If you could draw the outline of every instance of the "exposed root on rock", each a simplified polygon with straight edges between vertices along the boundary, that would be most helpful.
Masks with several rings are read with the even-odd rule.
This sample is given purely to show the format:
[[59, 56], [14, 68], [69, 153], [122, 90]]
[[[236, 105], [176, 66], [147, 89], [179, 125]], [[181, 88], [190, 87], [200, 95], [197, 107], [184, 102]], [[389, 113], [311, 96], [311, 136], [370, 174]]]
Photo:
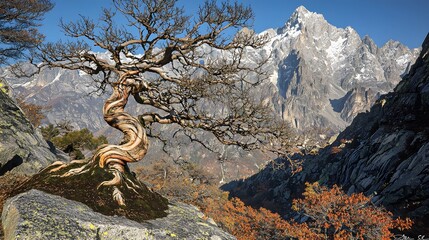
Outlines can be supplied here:
[[112, 186], [113, 188], [112, 198], [121, 206], [125, 206], [125, 200], [122, 193], [117, 187], [124, 183], [126, 187], [133, 192], [138, 193], [138, 185], [127, 179], [125, 175], [127, 163], [139, 161], [146, 155], [148, 148], [148, 141], [144, 127], [140, 123], [138, 119], [125, 112], [124, 109], [130, 95], [141, 90], [142, 86], [141, 82], [132, 78], [127, 75], [122, 75], [113, 87], [113, 93], [105, 103], [103, 111], [105, 121], [111, 126], [121, 131], [124, 135], [122, 143], [118, 145], [103, 145], [99, 147], [94, 155], [89, 161], [83, 160], [78, 160], [70, 162], [69, 164], [55, 163], [49, 167], [49, 172], [54, 175], [64, 169], [74, 165], [79, 165], [79, 167], [74, 167], [63, 173], [55, 175], [58, 177], [70, 177], [86, 173], [97, 167], [104, 169], [113, 175], [112, 179], [100, 183], [97, 188]]

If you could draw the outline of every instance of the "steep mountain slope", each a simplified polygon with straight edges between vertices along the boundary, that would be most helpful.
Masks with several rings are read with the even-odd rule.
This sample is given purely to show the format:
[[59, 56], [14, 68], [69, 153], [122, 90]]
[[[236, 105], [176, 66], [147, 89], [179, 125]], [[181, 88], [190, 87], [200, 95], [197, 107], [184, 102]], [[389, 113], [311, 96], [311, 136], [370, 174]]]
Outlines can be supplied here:
[[289, 170], [276, 167], [281, 165], [282, 159], [245, 181], [230, 183], [224, 188], [232, 191], [232, 196], [238, 196], [254, 206], [263, 206], [283, 214], [286, 218], [297, 217], [290, 209], [292, 199], [301, 196], [305, 182], [317, 182], [328, 185], [339, 184], [347, 193], [360, 192], [374, 196], [373, 201], [384, 206], [395, 214], [409, 217], [416, 221], [414, 234], [429, 232], [429, 98], [429, 33], [423, 44], [423, 49], [419, 57], [409, 72], [392, 92], [382, 96], [372, 108], [370, 112], [360, 114], [354, 119], [352, 124], [341, 133], [333, 144], [325, 148], [316, 156], [303, 156], [304, 162], [303, 171], [295, 175], [291, 175]]
[[[270, 29], [260, 34], [268, 34], [272, 39], [265, 48], [253, 53], [259, 55], [272, 55], [266, 69], [271, 75], [270, 79], [258, 89], [259, 93], [272, 104], [280, 116], [300, 132], [324, 130], [332, 134], [344, 129], [358, 113], [369, 109], [381, 93], [390, 92], [400, 79], [400, 75], [407, 71], [410, 63], [414, 62], [418, 49], [411, 50], [398, 42], [390, 41], [379, 49], [367, 35], [363, 40], [350, 26], [345, 29], [333, 27], [319, 14], [310, 12], [303, 7], [299, 7], [292, 15], [285, 25], [278, 29]], [[52, 106], [52, 110], [47, 114], [48, 122], [53, 123], [63, 120], [69, 120], [76, 129], [85, 127], [97, 133], [107, 135], [111, 141], [119, 141], [118, 135], [103, 121], [101, 111], [102, 105], [107, 96], [87, 95], [95, 88], [89, 84], [93, 81], [85, 74], [57, 69], [47, 69], [32, 79], [15, 79], [5, 70], [0, 75], [8, 80], [16, 93], [24, 95], [28, 101], [41, 103]], [[212, 148], [218, 149], [222, 156], [230, 161], [224, 163], [213, 161], [218, 155], [205, 150], [197, 143], [191, 142], [183, 136], [177, 138], [166, 148], [170, 150], [170, 156], [163, 154], [161, 142], [154, 141], [146, 160], [171, 159], [177, 161], [201, 164], [217, 174], [227, 175], [229, 179], [241, 177], [259, 171], [259, 166], [270, 158], [255, 152], [249, 154], [230, 147], [222, 147], [213, 140], [208, 141]], [[138, 111], [142, 109], [131, 103], [127, 108], [131, 111]], [[161, 130], [166, 133], [171, 132], [163, 126]]]
[[[358, 113], [369, 109], [379, 95], [391, 91], [396, 84], [400, 81], [400, 77], [407, 71], [417, 56], [419, 49], [410, 49], [398, 42], [390, 41], [380, 48], [367, 36], [361, 39], [356, 31], [349, 27], [344, 29], [335, 27], [329, 24], [321, 14], [313, 13], [301, 6], [292, 15], [283, 27], [276, 29], [270, 29], [260, 34], [267, 34], [271, 37], [271, 41], [266, 47], [255, 54], [271, 54], [270, 62], [266, 65], [271, 75], [271, 83], [267, 83], [261, 87], [267, 98], [271, 98], [281, 116], [299, 130], [307, 130], [315, 127], [336, 130], [344, 129]], [[17, 93], [22, 93], [31, 101], [37, 100], [53, 106], [53, 110], [48, 115], [48, 121], [53, 122], [65, 119], [72, 120], [76, 127], [85, 127], [98, 132], [106, 126], [101, 116], [96, 109], [101, 109], [102, 99], [86, 96], [91, 90], [89, 77], [79, 72], [73, 72], [57, 69], [47, 69], [35, 78], [17, 80], [10, 76], [7, 71], [3, 73]]]

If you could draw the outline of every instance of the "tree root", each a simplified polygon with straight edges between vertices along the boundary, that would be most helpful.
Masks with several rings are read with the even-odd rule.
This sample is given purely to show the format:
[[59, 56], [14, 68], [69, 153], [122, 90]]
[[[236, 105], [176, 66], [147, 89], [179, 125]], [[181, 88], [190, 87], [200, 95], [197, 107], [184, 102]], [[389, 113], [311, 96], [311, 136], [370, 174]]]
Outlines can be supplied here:
[[115, 168], [106, 167], [102, 168], [90, 158], [89, 161], [76, 161], [66, 164], [58, 162], [46, 168], [33, 176], [23, 184], [17, 187], [14, 195], [33, 189], [37, 189], [49, 193], [61, 196], [68, 199], [81, 202], [89, 206], [96, 211], [108, 215], [119, 215], [135, 220], [151, 219], [165, 216], [165, 212], [168, 208], [168, 201], [157, 193], [152, 191], [139, 181], [129, 170], [125, 164], [123, 172]]
[[[122, 206], [126, 206], [124, 197], [123, 193], [119, 190], [118, 186], [123, 185], [129, 190], [135, 193], [135, 194], [139, 194], [139, 190], [141, 187], [125, 176], [125, 168], [123, 162], [117, 161], [110, 161], [107, 167], [107, 171], [111, 173], [114, 177], [110, 180], [104, 181], [97, 186], [97, 190], [100, 190], [101, 187], [113, 187], [112, 197], [116, 201], [118, 205]], [[94, 160], [74, 160], [67, 164], [62, 162], [56, 162], [52, 164], [48, 167], [46, 169], [49, 174], [52, 174], [52, 177], [66, 178], [69, 177], [76, 176], [87, 173], [97, 165]], [[80, 165], [82, 164], [84, 165], [78, 167], [72, 168], [64, 172], [61, 171], [74, 165]]]

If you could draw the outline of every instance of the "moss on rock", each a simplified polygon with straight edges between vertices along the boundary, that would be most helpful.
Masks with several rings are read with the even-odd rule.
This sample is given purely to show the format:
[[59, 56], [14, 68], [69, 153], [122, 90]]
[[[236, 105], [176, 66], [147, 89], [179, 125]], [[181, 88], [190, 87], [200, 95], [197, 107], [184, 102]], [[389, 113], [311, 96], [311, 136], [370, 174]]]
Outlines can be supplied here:
[[36, 189], [72, 200], [78, 201], [85, 204], [95, 211], [110, 216], [115, 215], [124, 216], [132, 220], [140, 222], [147, 220], [166, 216], [166, 211], [168, 208], [168, 202], [165, 198], [149, 189], [135, 178], [131, 172], [126, 172], [124, 178], [138, 186], [137, 192], [133, 191], [121, 184], [118, 188], [123, 194], [126, 201], [126, 206], [120, 206], [112, 198], [113, 187], [107, 186], [103, 186], [98, 189], [97, 188], [100, 183], [112, 179], [113, 175], [104, 169], [97, 166], [84, 173], [65, 177], [61, 177], [61, 175], [71, 169], [79, 167], [86, 163], [75, 163], [53, 173], [50, 172], [55, 166], [48, 167], [31, 178], [15, 191], [14, 195], [32, 189]]

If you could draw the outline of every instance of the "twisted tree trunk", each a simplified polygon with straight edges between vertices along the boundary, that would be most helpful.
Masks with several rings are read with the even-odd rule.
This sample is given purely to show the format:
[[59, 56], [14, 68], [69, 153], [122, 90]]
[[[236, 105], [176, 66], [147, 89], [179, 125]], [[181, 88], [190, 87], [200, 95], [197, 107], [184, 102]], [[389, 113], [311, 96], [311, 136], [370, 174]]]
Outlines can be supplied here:
[[102, 182], [99, 186], [108, 185], [118, 185], [122, 179], [121, 175], [125, 170], [125, 165], [129, 162], [135, 162], [140, 160], [146, 155], [148, 148], [148, 141], [145, 130], [138, 119], [125, 112], [124, 109], [128, 101], [130, 94], [141, 90], [141, 86], [135, 79], [128, 79], [125, 74], [121, 78], [118, 84], [114, 85], [112, 94], [103, 106], [103, 113], [105, 121], [111, 126], [121, 131], [124, 135], [121, 145], [105, 145], [99, 148], [91, 160], [97, 162], [101, 168], [106, 167], [110, 169], [116, 177], [110, 181]]
[[103, 145], [99, 147], [94, 155], [86, 164], [85, 160], [79, 160], [73, 161], [69, 164], [60, 163], [58, 162], [53, 164], [58, 166], [50, 170], [52, 174], [71, 165], [85, 163], [80, 167], [70, 169], [66, 172], [61, 174], [61, 178], [85, 173], [96, 167], [107, 169], [113, 175], [113, 179], [101, 182], [97, 187], [108, 186], [113, 186], [113, 199], [120, 205], [125, 205], [125, 200], [118, 186], [122, 184], [137, 193], [139, 185], [123, 176], [128, 169], [126, 166], [128, 162], [136, 162], [140, 160], [146, 155], [148, 148], [148, 140], [145, 130], [138, 119], [125, 112], [124, 109], [128, 101], [129, 95], [141, 91], [143, 87], [143, 83], [132, 78], [128, 78], [129, 74], [124, 74], [119, 79], [112, 87], [113, 91], [112, 95], [106, 101], [103, 108], [103, 113], [105, 121], [111, 126], [121, 131], [124, 135], [122, 142], [118, 145]]
[[50, 193], [62, 196], [66, 198], [84, 203], [96, 211], [108, 215], [120, 215], [139, 222], [150, 219], [165, 217], [168, 206], [168, 200], [145, 186], [127, 169], [127, 163], [141, 160], [148, 151], [148, 141], [145, 130], [138, 120], [124, 111], [129, 96], [148, 89], [144, 82], [132, 78], [137, 72], [122, 75], [116, 83], [112, 84], [113, 92], [105, 103], [103, 110], [104, 118], [109, 125], [118, 129], [124, 134], [122, 142], [117, 145], [104, 145], [99, 147], [92, 158], [88, 160], [78, 160], [65, 164], [58, 161], [32, 177], [17, 189], [13, 195], [35, 188]]

